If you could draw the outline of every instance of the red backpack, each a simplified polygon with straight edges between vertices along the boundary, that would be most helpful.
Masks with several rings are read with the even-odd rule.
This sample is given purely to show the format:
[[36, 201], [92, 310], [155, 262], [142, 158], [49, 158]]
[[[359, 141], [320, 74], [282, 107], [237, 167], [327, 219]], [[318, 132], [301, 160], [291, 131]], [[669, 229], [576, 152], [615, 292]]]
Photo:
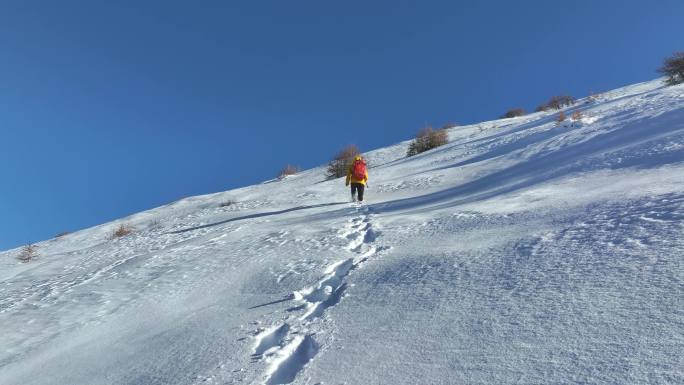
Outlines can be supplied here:
[[366, 176], [366, 165], [364, 161], [362, 160], [355, 160], [352, 169], [352, 176], [357, 180], [364, 180]]

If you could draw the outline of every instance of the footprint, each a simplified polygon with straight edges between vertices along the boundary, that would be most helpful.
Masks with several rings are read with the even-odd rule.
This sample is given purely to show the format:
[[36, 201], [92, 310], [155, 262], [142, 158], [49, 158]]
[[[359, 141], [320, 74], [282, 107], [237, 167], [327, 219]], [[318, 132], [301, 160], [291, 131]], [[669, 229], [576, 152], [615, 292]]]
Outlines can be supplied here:
[[362, 245], [374, 242], [377, 238], [377, 233], [373, 229], [370, 223], [366, 223], [357, 229], [349, 234], [346, 238], [350, 241], [346, 248], [349, 250], [358, 253], [362, 251]]
[[343, 283], [343, 280], [349, 272], [354, 266], [354, 258], [350, 258], [332, 265], [326, 269], [325, 274], [327, 274], [325, 278], [320, 281], [317, 285], [295, 292], [293, 297], [297, 300], [303, 300], [312, 303], [324, 301]]
[[353, 257], [330, 266], [325, 272], [328, 275], [316, 285], [298, 292], [294, 293], [295, 299], [305, 302], [307, 311], [299, 320], [311, 320], [322, 315], [326, 309], [337, 304], [341, 298], [346, 286], [344, 280], [351, 270], [357, 267]]
[[275, 359], [272, 363], [267, 375], [266, 385], [287, 384], [292, 383], [297, 375], [311, 359], [315, 356], [319, 349], [319, 346], [310, 334], [305, 336], [298, 336], [294, 338], [292, 342], [281, 349]]
[[346, 283], [342, 283], [337, 289], [333, 291], [325, 301], [319, 302], [310, 306], [309, 310], [299, 319], [304, 320], [312, 320], [319, 317], [324, 313], [326, 309], [334, 306], [339, 303], [346, 289], [347, 285]]
[[363, 242], [366, 243], [371, 243], [375, 241], [377, 237], [377, 235], [375, 231], [371, 228], [369, 228], [365, 233]]
[[256, 336], [257, 340], [252, 357], [253, 360], [260, 360], [266, 352], [276, 347], [280, 347], [283, 343], [283, 341], [290, 329], [289, 324], [283, 324], [267, 330]]

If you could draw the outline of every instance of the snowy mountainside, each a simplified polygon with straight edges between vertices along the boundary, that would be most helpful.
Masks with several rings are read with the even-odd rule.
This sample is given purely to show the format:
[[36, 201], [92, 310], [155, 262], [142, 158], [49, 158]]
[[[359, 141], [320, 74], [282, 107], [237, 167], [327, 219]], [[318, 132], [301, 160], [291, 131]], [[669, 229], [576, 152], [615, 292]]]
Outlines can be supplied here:
[[[244, 384], [669, 383], [684, 383], [684, 166], [684, 86], [663, 87], [660, 79], [614, 90], [564, 109], [567, 117], [580, 110], [582, 120], [556, 123], [557, 112], [545, 112], [452, 128], [446, 145], [406, 159], [407, 142], [365, 153], [371, 169], [366, 204], [352, 205], [342, 179], [325, 180], [323, 165], [283, 179], [220, 193], [193, 197], [38, 244], [39, 257], [27, 264], [17, 261], [19, 249], [0, 252], [0, 384]], [[112, 240], [111, 235], [122, 223], [135, 229], [130, 235]]]

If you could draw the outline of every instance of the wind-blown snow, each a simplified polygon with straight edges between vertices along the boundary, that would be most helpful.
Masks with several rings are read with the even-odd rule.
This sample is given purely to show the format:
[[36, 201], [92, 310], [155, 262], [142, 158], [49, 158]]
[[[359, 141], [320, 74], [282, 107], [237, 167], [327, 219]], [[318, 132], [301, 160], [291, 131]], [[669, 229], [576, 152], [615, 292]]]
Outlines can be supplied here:
[[[407, 142], [368, 153], [370, 184], [365, 205], [352, 205], [342, 180], [325, 181], [324, 166], [285, 178], [227, 192], [189, 198], [110, 223], [39, 243], [39, 257], [31, 263], [18, 262], [18, 249], [0, 253], [0, 384], [343, 384], [684, 383], [684, 123], [684, 86], [663, 87], [658, 80], [617, 89], [564, 110], [567, 116], [581, 110], [582, 121], [555, 123], [555, 113], [541, 113], [450, 129], [450, 144], [406, 159]], [[128, 237], [109, 239], [120, 223], [136, 227]], [[236, 204], [219, 207], [230, 199]]]

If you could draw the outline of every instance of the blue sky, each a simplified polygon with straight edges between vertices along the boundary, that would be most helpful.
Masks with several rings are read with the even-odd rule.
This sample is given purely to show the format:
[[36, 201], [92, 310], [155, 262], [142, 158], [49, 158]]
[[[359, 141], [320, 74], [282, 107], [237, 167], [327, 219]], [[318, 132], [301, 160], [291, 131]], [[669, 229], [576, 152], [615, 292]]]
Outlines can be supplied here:
[[424, 124], [469, 123], [495, 118], [513, 106], [530, 110], [553, 94], [566, 93], [579, 96], [657, 77], [656, 71], [665, 56], [684, 48], [683, 1], [577, 1], [562, 3], [547, 1], [214, 1], [190, 2], [160, 1], [8, 1], [0, 4], [0, 173], [0, 250], [49, 238], [60, 232], [78, 230], [185, 197], [253, 184], [273, 177], [288, 162], [306, 168], [323, 164], [343, 145], [354, 142], [366, 151], [408, 139]]

